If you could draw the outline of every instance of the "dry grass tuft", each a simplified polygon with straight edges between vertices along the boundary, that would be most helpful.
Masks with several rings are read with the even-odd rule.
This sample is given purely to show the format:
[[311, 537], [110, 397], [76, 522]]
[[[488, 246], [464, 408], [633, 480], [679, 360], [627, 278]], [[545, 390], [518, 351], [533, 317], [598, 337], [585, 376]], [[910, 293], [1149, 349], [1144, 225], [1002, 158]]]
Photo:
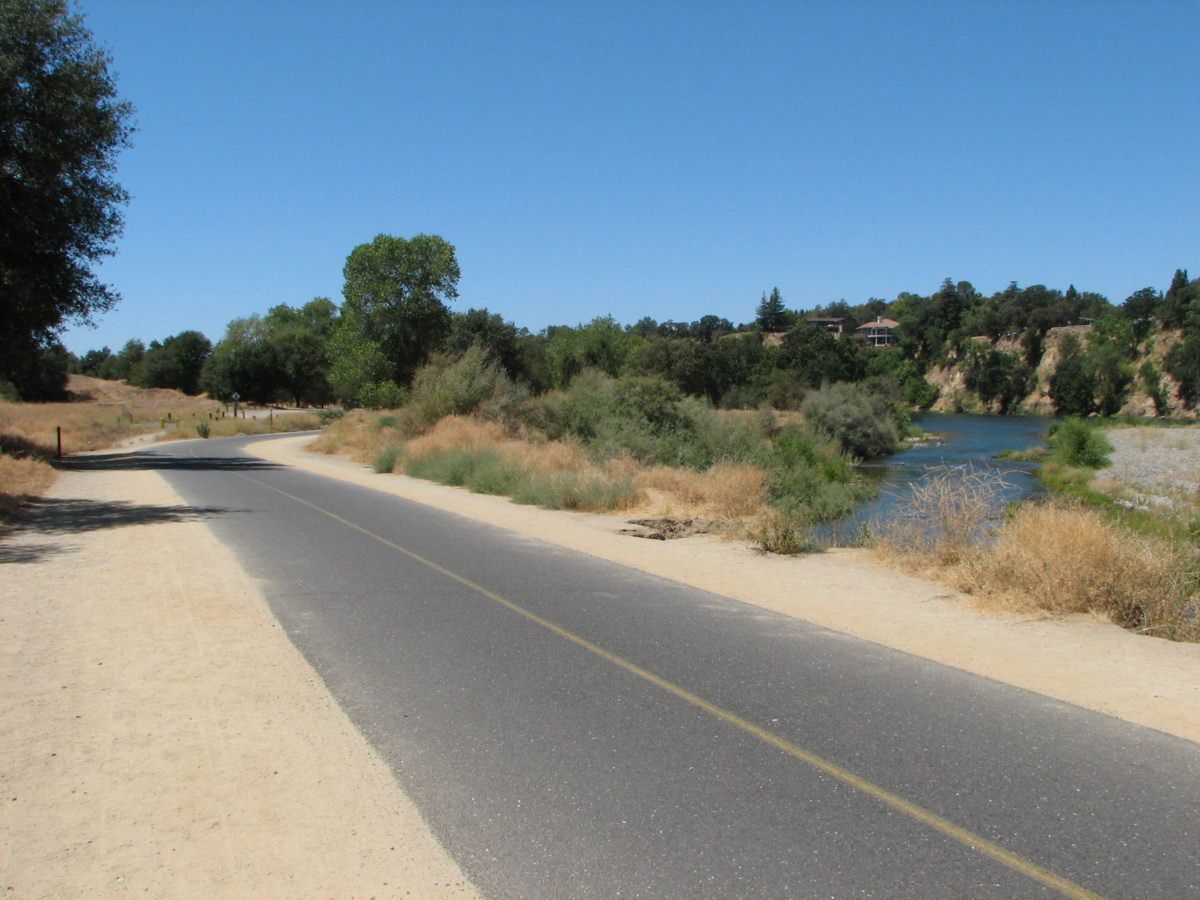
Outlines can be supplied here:
[[1181, 640], [1200, 640], [1194, 574], [1196, 561], [1163, 540], [1137, 535], [1108, 521], [1101, 513], [1084, 507], [1049, 504], [1034, 504], [1021, 507], [999, 532], [993, 545], [968, 558], [958, 571], [959, 586], [982, 598], [986, 604], [1018, 609], [1035, 609], [1057, 614], [1097, 612], [1125, 627]]
[[988, 522], [996, 518], [1001, 510], [1003, 492], [1006, 486], [1002, 473], [994, 469], [979, 469], [963, 466], [937, 470], [910, 486], [909, 495], [896, 506], [895, 517], [883, 526], [875, 538], [878, 545], [892, 555], [907, 559], [910, 566], [917, 568], [954, 565], [964, 560], [984, 537]]
[[436, 423], [425, 433], [404, 443], [407, 456], [414, 458], [463, 449], [477, 450], [500, 447], [507, 442], [504, 428], [497, 423], [460, 416], [447, 416]]
[[44, 492], [53, 481], [56, 473], [50, 465], [40, 459], [30, 457], [20, 458], [0, 454], [0, 520], [14, 515], [25, 500], [38, 496]]
[[382, 413], [360, 410], [350, 412], [326, 426], [323, 433], [310, 445], [310, 449], [321, 453], [345, 455], [358, 462], [372, 462], [382, 450], [398, 441], [398, 435], [393, 430], [376, 427]]
[[675, 507], [689, 515], [705, 515], [728, 519], [740, 519], [758, 514], [767, 503], [766, 487], [767, 473], [760, 467], [743, 464], [716, 464], [707, 470], [699, 471], [662, 466], [655, 466], [639, 472], [638, 481], [646, 489], [666, 495]]

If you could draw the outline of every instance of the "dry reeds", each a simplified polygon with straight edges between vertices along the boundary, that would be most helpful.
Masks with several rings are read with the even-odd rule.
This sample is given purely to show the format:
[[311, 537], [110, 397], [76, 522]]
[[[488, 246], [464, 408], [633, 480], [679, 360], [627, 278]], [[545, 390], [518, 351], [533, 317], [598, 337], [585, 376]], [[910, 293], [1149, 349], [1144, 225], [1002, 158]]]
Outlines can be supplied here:
[[1015, 611], [1039, 611], [1054, 615], [1091, 612], [1133, 630], [1179, 640], [1200, 640], [1200, 560], [1194, 552], [1158, 538], [1140, 535], [1107, 519], [1100, 511], [1072, 503], [1027, 503], [1016, 509], [993, 532], [984, 531], [1000, 503], [1003, 482], [996, 473], [949, 470], [914, 486], [912, 498], [903, 507], [907, 515], [890, 523], [878, 538], [875, 550], [886, 560], [935, 578], [972, 595], [979, 607]]
[[894, 517], [887, 523], [876, 526], [877, 542], [893, 553], [915, 560], [918, 564], [951, 565], [961, 561], [972, 547], [982, 541], [989, 521], [997, 519], [1002, 509], [1004, 491], [1008, 486], [1000, 470], [989, 468], [978, 469], [970, 466], [957, 466], [936, 470], [910, 485], [908, 494], [897, 502]]
[[992, 603], [1018, 608], [1035, 608], [1053, 613], [1098, 612], [1127, 628], [1182, 640], [1200, 640], [1196, 590], [1196, 558], [1164, 541], [1136, 534], [1107, 520], [1100, 512], [1080, 506], [1056, 504], [1024, 505], [1001, 529], [994, 544], [968, 562], [960, 574], [963, 587], [988, 599]]
[[638, 482], [645, 488], [666, 494], [689, 515], [704, 515], [727, 519], [739, 519], [758, 514], [767, 503], [766, 485], [767, 475], [761, 467], [745, 464], [718, 463], [703, 471], [655, 465], [638, 473]]

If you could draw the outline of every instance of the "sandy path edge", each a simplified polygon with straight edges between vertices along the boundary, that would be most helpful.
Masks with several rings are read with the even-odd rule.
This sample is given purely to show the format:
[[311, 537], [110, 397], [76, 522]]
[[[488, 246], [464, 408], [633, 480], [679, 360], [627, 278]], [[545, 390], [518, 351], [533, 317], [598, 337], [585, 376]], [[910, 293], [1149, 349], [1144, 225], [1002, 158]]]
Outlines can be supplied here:
[[254, 443], [247, 450], [263, 458], [378, 490], [746, 602], [1021, 688], [1200, 743], [1200, 646], [1135, 635], [1114, 625], [1082, 616], [1057, 619], [1033, 619], [981, 614], [948, 589], [873, 564], [862, 551], [842, 550], [796, 558], [763, 555], [743, 544], [704, 536], [665, 542], [642, 540], [616, 534], [625, 521], [614, 516], [547, 511], [399, 475], [379, 475], [357, 463], [304, 450], [312, 434]]
[[0, 888], [16, 897], [144, 895], [155, 896], [474, 896], [470, 883], [433, 837], [420, 814], [275, 620], [255, 584], [197, 514], [154, 471], [63, 472], [44, 500], [63, 512], [48, 530], [19, 529], [0, 545]]

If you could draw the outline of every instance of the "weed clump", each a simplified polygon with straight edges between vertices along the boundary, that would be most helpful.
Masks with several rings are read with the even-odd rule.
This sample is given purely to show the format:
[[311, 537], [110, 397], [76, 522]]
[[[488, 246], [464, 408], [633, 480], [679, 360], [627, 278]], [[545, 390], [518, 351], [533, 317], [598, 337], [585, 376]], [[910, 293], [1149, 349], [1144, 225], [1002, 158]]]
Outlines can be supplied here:
[[391, 445], [381, 450], [376, 455], [373, 462], [373, 470], [377, 473], [383, 474], [394, 472], [401, 453], [401, 448], [395, 445]]
[[968, 562], [961, 572], [962, 587], [1001, 605], [1045, 610], [1054, 613], [1098, 612], [1131, 630], [1179, 640], [1200, 640], [1200, 620], [1197, 590], [1200, 586], [1200, 568], [1195, 557], [1163, 540], [1136, 534], [1107, 520], [1101, 512], [1073, 504], [1028, 504], [1020, 508], [1000, 529], [993, 545]]
[[1107, 455], [1112, 452], [1113, 447], [1100, 431], [1088, 426], [1082, 419], [1071, 417], [1053, 425], [1048, 433], [1048, 443], [1051, 449], [1050, 458], [1061, 465], [1093, 469], [1101, 468], [1110, 464]]

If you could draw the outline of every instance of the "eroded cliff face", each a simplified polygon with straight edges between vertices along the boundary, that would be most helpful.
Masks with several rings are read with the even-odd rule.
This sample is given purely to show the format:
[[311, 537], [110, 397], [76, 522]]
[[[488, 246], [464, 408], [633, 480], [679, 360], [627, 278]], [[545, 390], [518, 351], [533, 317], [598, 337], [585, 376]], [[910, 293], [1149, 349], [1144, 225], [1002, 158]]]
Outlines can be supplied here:
[[[1153, 362], [1171, 406], [1170, 418], [1200, 419], [1200, 410], [1185, 410], [1179, 395], [1179, 383], [1164, 370], [1164, 358], [1182, 338], [1182, 332], [1174, 330], [1159, 331], [1141, 347], [1139, 353], [1130, 365], [1135, 374], [1119, 415], [1157, 417], [1155, 405], [1140, 375], [1141, 368], [1146, 361]], [[1062, 344], [1069, 335], [1078, 339], [1082, 350], [1086, 351], [1092, 329], [1091, 324], [1051, 328], [1046, 335], [1043, 355], [1035, 371], [1036, 385], [1011, 413], [1054, 416], [1056, 411], [1050, 392], [1050, 380], [1062, 357]], [[953, 361], [947, 365], [931, 367], [925, 379], [941, 391], [931, 410], [940, 412], [999, 413], [998, 403], [986, 404], [972, 391], [966, 387], [964, 371]], [[1024, 356], [1024, 350], [1017, 338], [1004, 338], [994, 343], [996, 349]], [[985, 338], [972, 338], [976, 341], [991, 343]]]

